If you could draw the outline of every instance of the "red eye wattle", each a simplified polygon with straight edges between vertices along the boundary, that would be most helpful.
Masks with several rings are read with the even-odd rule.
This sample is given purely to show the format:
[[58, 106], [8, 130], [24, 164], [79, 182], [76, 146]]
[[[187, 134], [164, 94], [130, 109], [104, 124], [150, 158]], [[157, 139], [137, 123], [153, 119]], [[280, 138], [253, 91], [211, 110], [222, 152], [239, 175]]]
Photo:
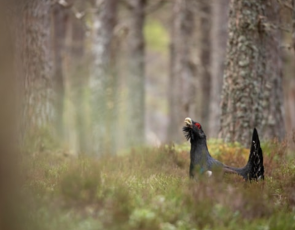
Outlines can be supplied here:
[[195, 126], [198, 127], [199, 130], [201, 127], [202, 126], [198, 123], [195, 123]]

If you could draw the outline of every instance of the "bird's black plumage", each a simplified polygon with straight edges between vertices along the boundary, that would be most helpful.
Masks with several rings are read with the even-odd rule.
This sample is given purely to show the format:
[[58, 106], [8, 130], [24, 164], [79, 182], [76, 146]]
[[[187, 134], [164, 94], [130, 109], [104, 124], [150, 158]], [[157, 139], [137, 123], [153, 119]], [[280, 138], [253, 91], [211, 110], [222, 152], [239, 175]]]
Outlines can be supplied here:
[[264, 174], [263, 155], [261, 147], [257, 130], [254, 128], [252, 137], [250, 153], [248, 161], [246, 165], [242, 168], [236, 168], [224, 165], [224, 164], [214, 159], [210, 154], [208, 150], [207, 145], [206, 136], [200, 124], [194, 121], [190, 118], [186, 118], [185, 121], [186, 124], [183, 128], [184, 134], [188, 141], [189, 139], [191, 144], [190, 157], [190, 177], [194, 177], [196, 168], [199, 168], [201, 172], [210, 171], [215, 168], [219, 168], [228, 173], [235, 173], [240, 175], [246, 180], [251, 180], [264, 179]]

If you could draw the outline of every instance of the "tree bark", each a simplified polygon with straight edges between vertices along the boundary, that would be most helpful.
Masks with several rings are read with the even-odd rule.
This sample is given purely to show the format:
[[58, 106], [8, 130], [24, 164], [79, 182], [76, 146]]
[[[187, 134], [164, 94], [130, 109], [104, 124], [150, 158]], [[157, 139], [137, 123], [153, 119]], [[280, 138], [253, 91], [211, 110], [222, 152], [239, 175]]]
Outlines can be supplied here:
[[113, 67], [111, 62], [112, 42], [114, 36], [113, 32], [116, 24], [116, 20], [117, 0], [104, 0], [102, 1], [96, 1], [95, 7], [97, 11], [95, 15], [94, 22], [93, 58], [93, 63], [92, 72], [90, 78], [91, 105], [92, 113], [92, 139], [91, 144], [93, 153], [98, 154], [109, 152], [109, 147], [115, 143], [109, 143], [112, 141], [109, 132], [108, 124], [111, 122], [109, 113], [115, 105], [111, 102], [108, 102], [108, 98], [114, 93], [113, 85], [115, 80], [114, 76], [111, 72]]
[[194, 30], [194, 15], [192, 9], [192, 1], [188, 0], [185, 1], [181, 0], [176, 0], [173, 7], [171, 39], [170, 50], [170, 69], [169, 98], [169, 121], [167, 137], [168, 141], [179, 142], [184, 139], [181, 134], [184, 118], [189, 116], [194, 117], [196, 109], [194, 108], [196, 97], [196, 68], [191, 56], [192, 35]]
[[[295, 98], [295, 80], [294, 78], [289, 80], [288, 89], [289, 92], [287, 96], [288, 104], [289, 115], [287, 119], [288, 119], [287, 125], [295, 132], [295, 102], [294, 104]], [[293, 11], [292, 14], [292, 36], [293, 54], [295, 54], [295, 0], [292, 0]], [[295, 70], [294, 65], [293, 63], [291, 70], [293, 73]], [[294, 60], [294, 55], [293, 57], [293, 62]]]
[[220, 119], [221, 111], [220, 107], [222, 87], [223, 76], [225, 59], [227, 38], [228, 38], [228, 14], [229, 0], [221, 0], [219, 1], [215, 1], [211, 3], [212, 11], [212, 21], [211, 40], [212, 44], [211, 67], [211, 86], [210, 97], [209, 120], [209, 138], [217, 138], [220, 127]]
[[[281, 31], [278, 29], [267, 31], [266, 44], [266, 53], [267, 57], [266, 62], [266, 72], [264, 78], [263, 84], [264, 90], [263, 89], [264, 94], [263, 103], [262, 102], [263, 108], [262, 129], [261, 136], [265, 139], [272, 139], [276, 137], [281, 140], [285, 137], [285, 129], [283, 101], [282, 76], [282, 53], [280, 47], [282, 39]], [[275, 25], [280, 25], [280, 6], [276, 0], [272, 0], [267, 3], [266, 9], [266, 15], [268, 24]]]
[[88, 63], [86, 63], [85, 52], [85, 31], [82, 24], [84, 24], [79, 19], [75, 18], [73, 21], [73, 25], [72, 31], [73, 41], [71, 49], [72, 63], [73, 69], [72, 67], [73, 88], [74, 94], [73, 98], [75, 102], [75, 126], [77, 134], [78, 152], [83, 153], [87, 152], [89, 148], [88, 149], [87, 136], [86, 125], [85, 116], [86, 118], [85, 95], [86, 83], [88, 79], [84, 76], [87, 76], [87, 71]]
[[[211, 75], [210, 71], [211, 57], [211, 41], [210, 36], [212, 20], [211, 5], [209, 0], [205, 0], [203, 1], [199, 1], [200, 23], [200, 34], [201, 38], [200, 45], [200, 81], [201, 101], [199, 108], [201, 110], [201, 114], [200, 121], [204, 130], [208, 130], [209, 122], [209, 116], [211, 85]], [[212, 39], [215, 40], [216, 38]]]
[[266, 68], [265, 53], [265, 33], [262, 27], [264, 12], [264, 1], [260, 0], [232, 0], [230, 4], [229, 25], [229, 38], [227, 50], [225, 72], [223, 82], [223, 88], [221, 108], [221, 137], [226, 141], [232, 142], [237, 141], [241, 143], [245, 146], [249, 145], [252, 131], [255, 126], [260, 130], [263, 114], [263, 108], [262, 104], [263, 94], [263, 88], [262, 83]]
[[145, 143], [145, 43], [143, 31], [145, 20], [145, 14], [146, 0], [129, 0], [130, 7], [130, 26], [128, 40], [128, 69], [127, 82], [128, 86], [127, 109], [127, 116], [128, 146], [137, 146], [141, 145]]
[[69, 16], [69, 10], [58, 3], [52, 4], [53, 23], [53, 58], [54, 80], [54, 87], [56, 94], [56, 125], [59, 137], [59, 138], [63, 138], [63, 126], [64, 126], [63, 122], [64, 100], [65, 93], [64, 80], [64, 75], [63, 62], [65, 54], [65, 43], [67, 27]]
[[29, 141], [32, 148], [43, 149], [44, 141], [43, 137], [50, 138], [53, 130], [55, 113], [53, 83], [52, 64], [52, 59], [50, 49], [51, 40], [50, 25], [50, 0], [29, 0], [24, 2], [24, 17], [22, 23], [20, 34], [21, 54], [21, 58], [23, 70], [21, 74], [21, 80], [24, 85], [24, 96], [23, 121], [25, 141]]

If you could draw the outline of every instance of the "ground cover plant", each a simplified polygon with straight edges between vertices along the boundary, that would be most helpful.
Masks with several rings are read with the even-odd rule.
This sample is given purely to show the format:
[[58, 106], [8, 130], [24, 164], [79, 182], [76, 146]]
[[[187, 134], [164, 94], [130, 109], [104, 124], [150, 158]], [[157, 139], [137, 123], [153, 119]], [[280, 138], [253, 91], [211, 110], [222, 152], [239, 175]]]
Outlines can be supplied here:
[[[210, 178], [199, 175], [196, 181], [188, 179], [189, 157], [189, 144], [177, 145], [168, 145], [157, 148], [135, 149], [118, 156], [88, 157], [87, 156], [75, 157], [61, 153], [45, 152], [28, 155], [22, 159], [23, 183], [21, 191], [24, 223], [26, 229], [144, 229], [159, 229], [163, 230], [186, 229], [295, 229], [295, 161], [294, 152], [290, 151], [286, 143], [271, 142], [263, 144], [265, 168], [265, 181], [247, 183], [240, 177], [236, 175], [220, 175]], [[245, 164], [249, 150], [243, 148], [238, 144], [224, 144], [218, 141], [210, 140], [209, 144], [210, 152], [219, 160], [229, 165], [241, 166]]]

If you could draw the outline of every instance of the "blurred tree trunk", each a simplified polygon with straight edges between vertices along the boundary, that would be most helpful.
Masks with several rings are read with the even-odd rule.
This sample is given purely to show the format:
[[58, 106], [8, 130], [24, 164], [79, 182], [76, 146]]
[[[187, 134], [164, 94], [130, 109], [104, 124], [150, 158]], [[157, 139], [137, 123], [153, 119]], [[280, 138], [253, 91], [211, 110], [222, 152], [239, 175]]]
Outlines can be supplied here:
[[74, 100], [76, 103], [75, 113], [76, 115], [76, 127], [78, 134], [78, 141], [79, 145], [78, 147], [78, 151], [84, 153], [88, 150], [87, 143], [87, 137], [85, 117], [86, 117], [85, 112], [86, 112], [85, 101], [85, 90], [86, 86], [87, 78], [85, 78], [87, 71], [88, 63], [85, 63], [84, 46], [85, 48], [85, 31], [80, 20], [76, 19], [73, 26], [73, 41], [74, 39], [72, 50], [72, 54], [74, 58], [73, 63], [74, 83], [75, 89]]
[[24, 85], [24, 105], [23, 112], [25, 141], [30, 141], [30, 147], [41, 149], [44, 147], [44, 140], [43, 138], [45, 135], [48, 141], [52, 135], [55, 114], [53, 82], [51, 48], [50, 10], [51, 2], [50, 0], [28, 0], [24, 2], [24, 16], [22, 22], [22, 31], [20, 31], [19, 43], [21, 44], [21, 58], [23, 69], [21, 79]]
[[[201, 110], [201, 116], [199, 120], [201, 122], [203, 130], [208, 130], [209, 122], [209, 108], [210, 104], [211, 82], [210, 66], [211, 62], [211, 41], [210, 36], [212, 20], [211, 5], [211, 1], [205, 0], [201, 0], [203, 1], [199, 1], [200, 25], [200, 34], [201, 38], [200, 43], [200, 86], [199, 88], [201, 92], [201, 96], [200, 105], [198, 109]], [[217, 40], [215, 37], [213, 40]]]
[[294, 104], [295, 98], [295, 79], [290, 79], [289, 86], [289, 91], [287, 95], [288, 103], [288, 107], [289, 113], [287, 127], [293, 130], [295, 130], [295, 102]]
[[212, 44], [211, 67], [211, 83], [209, 117], [209, 137], [214, 138], [218, 138], [218, 133], [220, 129], [220, 117], [221, 113], [220, 106], [222, 87], [222, 84], [224, 68], [226, 48], [227, 39], [228, 35], [227, 31], [228, 25], [228, 14], [229, 0], [220, 0], [218, 1], [214, 1], [211, 3], [212, 11], [212, 25], [211, 36], [210, 36]]
[[112, 120], [113, 114], [109, 114], [115, 106], [113, 102], [108, 101], [116, 91], [113, 87], [114, 83], [116, 80], [113, 71], [114, 67], [111, 60], [113, 34], [115, 25], [116, 25], [117, 0], [105, 0], [101, 1], [96, 1], [95, 5], [96, 11], [94, 18], [94, 27], [93, 54], [93, 63], [92, 72], [90, 75], [90, 90], [91, 98], [92, 120], [92, 140], [91, 142], [92, 152], [96, 154], [105, 152], [106, 153], [110, 151], [111, 146], [115, 145], [114, 141], [108, 132], [110, 130], [109, 123], [115, 121]]
[[262, 102], [263, 96], [262, 83], [266, 68], [265, 45], [266, 41], [263, 29], [264, 4], [264, 0], [231, 0], [230, 6], [229, 23], [229, 38], [227, 50], [225, 71], [224, 73], [221, 112], [221, 137], [226, 141], [231, 142], [238, 141], [245, 146], [249, 146], [252, 131], [254, 127], [260, 128], [263, 116], [263, 107]]
[[145, 43], [143, 31], [145, 20], [145, 14], [146, 0], [128, 0], [129, 7], [130, 11], [130, 25], [128, 39], [128, 63], [127, 84], [128, 88], [127, 109], [127, 125], [128, 137], [127, 141], [129, 146], [136, 146], [144, 144], [145, 140]]
[[[276, 137], [281, 140], [284, 138], [285, 132], [284, 112], [283, 103], [282, 75], [282, 53], [280, 48], [282, 41], [282, 35], [280, 29], [267, 30], [266, 45], [266, 53], [267, 57], [266, 62], [266, 71], [263, 83], [264, 91], [263, 89], [264, 99], [262, 104], [263, 106], [263, 112], [261, 136], [265, 139], [272, 139]], [[271, 25], [281, 25], [280, 16], [280, 4], [275, 0], [270, 0], [266, 6], [266, 11], [267, 23]]]
[[20, 119], [17, 107], [19, 106], [18, 97], [20, 93], [17, 86], [19, 79], [17, 79], [17, 69], [20, 68], [15, 62], [16, 57], [19, 57], [18, 48], [20, 48], [20, 44], [16, 47], [17, 40], [16, 33], [19, 29], [17, 22], [22, 21], [22, 3], [15, 0], [2, 0], [0, 3], [0, 65], [0, 106], [1, 110], [0, 117], [0, 183], [1, 190], [0, 203], [0, 229], [11, 230], [19, 229], [17, 230], [25, 229], [24, 225], [24, 221], [21, 210], [23, 205], [18, 192], [20, 191], [22, 187], [21, 182], [18, 177], [20, 172], [18, 169], [19, 164], [19, 160], [17, 155], [19, 148], [16, 142], [18, 133], [16, 131], [18, 127]]
[[[71, 147], [80, 153], [86, 153], [89, 149], [87, 141], [86, 120], [86, 115], [85, 96], [87, 80], [88, 72], [87, 74], [88, 64], [86, 61], [85, 48], [85, 31], [83, 19], [79, 18], [72, 12], [70, 19], [69, 28], [67, 54], [68, 52], [68, 69], [69, 69], [67, 78], [68, 82], [68, 92], [67, 92], [71, 107], [73, 108], [68, 109], [73, 113], [67, 115], [72, 118], [70, 129], [74, 135], [68, 133], [69, 137], [69, 142], [71, 143]], [[82, 12], [85, 12], [86, 8], [85, 1], [81, 0], [75, 0], [75, 9], [79, 11], [75, 14]]]
[[192, 34], [194, 30], [194, 17], [192, 9], [192, 1], [188, 0], [185, 1], [181, 0], [176, 0], [173, 7], [170, 53], [170, 72], [169, 95], [169, 115], [168, 134], [167, 136], [169, 141], [180, 142], [183, 138], [181, 131], [185, 117], [190, 116], [194, 117], [195, 112], [195, 108], [192, 108], [196, 99], [195, 97], [196, 93], [196, 68], [191, 58], [191, 52]]
[[292, 46], [294, 53], [295, 51], [295, 0], [291, 0], [292, 5], [293, 9], [292, 16], [292, 44], [293, 48]]
[[[287, 96], [289, 113], [288, 121], [287, 125], [295, 132], [295, 102], [294, 104], [295, 98], [295, 81], [294, 74], [291, 80], [290, 78], [289, 81], [290, 81], [287, 88], [289, 89], [289, 92]], [[292, 14], [292, 33], [293, 53], [294, 55], [295, 53], [295, 0], [292, 0], [293, 11]], [[294, 66], [294, 56], [293, 54], [292, 62], [293, 60], [293, 65], [291, 64], [292, 67], [290, 69], [292, 68], [293, 69], [289, 72], [293, 72], [293, 74], [295, 70]]]
[[65, 7], [58, 3], [54, 3], [52, 6], [52, 10], [53, 18], [52, 16], [53, 24], [53, 50], [54, 56], [53, 54], [54, 63], [53, 67], [54, 71], [54, 87], [56, 94], [56, 124], [59, 138], [63, 138], [63, 122], [64, 100], [65, 91], [64, 86], [64, 74], [63, 63], [65, 52], [65, 42], [66, 36], [67, 26], [69, 15], [69, 9]]

